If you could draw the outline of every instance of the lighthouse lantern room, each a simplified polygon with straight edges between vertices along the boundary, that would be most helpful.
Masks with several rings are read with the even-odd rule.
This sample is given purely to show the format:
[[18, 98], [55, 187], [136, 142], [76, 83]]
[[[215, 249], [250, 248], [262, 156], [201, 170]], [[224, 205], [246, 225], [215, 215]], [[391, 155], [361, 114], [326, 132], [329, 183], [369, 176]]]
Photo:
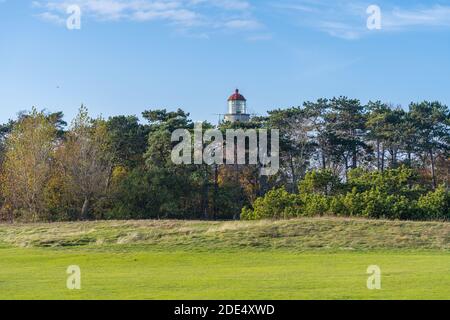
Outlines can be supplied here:
[[246, 100], [244, 96], [240, 94], [238, 89], [236, 89], [235, 93], [229, 97], [228, 102], [228, 114], [225, 115], [225, 121], [230, 122], [247, 122], [250, 120], [250, 116], [247, 112]]

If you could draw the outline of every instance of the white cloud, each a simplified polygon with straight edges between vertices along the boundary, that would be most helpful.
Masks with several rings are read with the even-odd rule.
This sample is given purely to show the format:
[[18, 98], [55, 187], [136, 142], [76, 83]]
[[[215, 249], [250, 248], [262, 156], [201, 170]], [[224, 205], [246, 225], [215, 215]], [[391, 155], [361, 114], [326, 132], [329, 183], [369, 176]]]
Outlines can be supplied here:
[[224, 9], [229, 10], [246, 10], [251, 8], [251, 6], [249, 2], [242, 0], [191, 0], [190, 3], [192, 5], [196, 5], [203, 4], [209, 6], [213, 6]]
[[450, 6], [435, 5], [434, 7], [415, 9], [406, 9], [394, 8], [385, 18], [383, 23], [386, 28], [393, 29], [400, 29], [404, 30], [408, 28], [417, 27], [450, 27]]
[[64, 25], [65, 23], [65, 19], [58, 15], [50, 12], [43, 12], [38, 14], [35, 16], [42, 20], [48, 22], [58, 25]]
[[56, 22], [66, 16], [66, 7], [75, 4], [80, 6], [84, 18], [105, 21], [136, 21], [140, 22], [153, 21], [163, 21], [176, 26], [178, 31], [186, 32], [184, 29], [204, 28], [196, 31], [204, 37], [206, 28], [210, 32], [218, 32], [223, 29], [232, 30], [255, 30], [263, 25], [252, 16], [252, 8], [249, 2], [242, 0], [65, 0], [61, 1], [49, 0], [32, 1], [34, 9], [42, 11], [37, 15], [47, 21]]
[[248, 36], [247, 39], [249, 41], [255, 42], [258, 41], [267, 41], [272, 39], [273, 37], [273, 35], [271, 34], [256, 34], [254, 35]]
[[[84, 19], [93, 19], [103, 21], [136, 21], [141, 22], [162, 21], [174, 26], [177, 32], [193, 35], [201, 35], [201, 38], [208, 38], [209, 34], [224, 30], [237, 32], [238, 30], [249, 32], [257, 30], [267, 33], [264, 24], [254, 16], [254, 7], [267, 7], [267, 3], [258, 0], [187, 0], [37, 0], [32, 2], [39, 18], [43, 20], [58, 24], [62, 24], [61, 20], [68, 16], [65, 11], [68, 5], [77, 4], [81, 7]], [[367, 30], [366, 25], [367, 16], [366, 9], [373, 1], [361, 0], [269, 0], [270, 16], [285, 15], [291, 19], [285, 19], [302, 28], [308, 28], [327, 33], [331, 36], [349, 40], [354, 40], [375, 32]], [[415, 5], [393, 6], [392, 1], [376, 0], [382, 11], [382, 31], [387, 32], [391, 31], [402, 32], [419, 28], [450, 28], [450, 5], [448, 0], [447, 5], [436, 5], [430, 4], [419, 6]], [[256, 36], [247, 35], [248, 39]], [[0, 0], [1, 4], [7, 0]]]
[[348, 40], [354, 40], [360, 38], [362, 31], [359, 29], [347, 24], [339, 22], [327, 21], [323, 21], [318, 25], [319, 29], [327, 33], [332, 36]]
[[232, 20], [228, 21], [223, 24], [226, 28], [235, 29], [247, 29], [252, 30], [257, 29], [261, 27], [260, 23], [254, 20], [244, 19], [235, 19], [237, 20]]
[[[354, 40], [375, 32], [367, 30], [366, 25], [368, 15], [365, 10], [371, 3], [364, 1], [320, 0], [315, 1], [309, 0], [292, 0], [288, 2], [278, 2], [271, 4], [278, 12], [290, 17], [293, 23], [302, 27], [306, 27], [324, 32], [331, 36], [349, 40]], [[382, 31], [387, 32], [406, 32], [410, 30], [416, 30], [419, 28], [450, 28], [450, 6], [428, 4], [418, 7], [405, 7], [393, 6], [391, 2], [379, 0], [377, 4], [381, 7], [382, 13]]]

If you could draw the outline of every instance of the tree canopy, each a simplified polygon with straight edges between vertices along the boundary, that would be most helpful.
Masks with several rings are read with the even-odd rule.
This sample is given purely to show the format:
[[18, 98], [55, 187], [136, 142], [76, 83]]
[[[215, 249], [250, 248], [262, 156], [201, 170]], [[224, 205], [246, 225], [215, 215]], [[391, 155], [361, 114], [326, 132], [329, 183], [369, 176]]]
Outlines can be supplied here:
[[[267, 116], [253, 117], [249, 123], [221, 123], [217, 126], [204, 122], [203, 131], [214, 128], [225, 134], [226, 129], [277, 129], [280, 133], [280, 169], [275, 176], [262, 176], [258, 164], [174, 164], [170, 157], [175, 144], [170, 135], [177, 129], [194, 130], [194, 124], [189, 114], [181, 109], [173, 111], [158, 108], [142, 112], [142, 120], [133, 115], [119, 115], [107, 119], [90, 117], [86, 108], [82, 106], [77, 116], [68, 127], [62, 112], [49, 113], [35, 108], [0, 126], [0, 218], [9, 221], [59, 221], [63, 220], [172, 218], [181, 219], [249, 219], [331, 214], [338, 215], [356, 215], [397, 219], [449, 219], [450, 115], [448, 107], [438, 102], [414, 102], [406, 109], [378, 101], [363, 103], [345, 96], [306, 102], [300, 106], [269, 110]], [[213, 141], [202, 141], [204, 146]]]

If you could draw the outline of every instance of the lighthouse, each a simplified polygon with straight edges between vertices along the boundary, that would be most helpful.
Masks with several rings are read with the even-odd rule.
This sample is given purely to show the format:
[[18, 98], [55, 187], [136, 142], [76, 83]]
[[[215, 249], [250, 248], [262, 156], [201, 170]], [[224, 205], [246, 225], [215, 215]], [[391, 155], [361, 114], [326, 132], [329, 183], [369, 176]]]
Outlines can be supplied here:
[[248, 122], [250, 119], [250, 114], [247, 113], [246, 99], [243, 95], [242, 96], [237, 88], [235, 93], [229, 97], [228, 102], [228, 112], [225, 116], [225, 121], [234, 123], [237, 122]]

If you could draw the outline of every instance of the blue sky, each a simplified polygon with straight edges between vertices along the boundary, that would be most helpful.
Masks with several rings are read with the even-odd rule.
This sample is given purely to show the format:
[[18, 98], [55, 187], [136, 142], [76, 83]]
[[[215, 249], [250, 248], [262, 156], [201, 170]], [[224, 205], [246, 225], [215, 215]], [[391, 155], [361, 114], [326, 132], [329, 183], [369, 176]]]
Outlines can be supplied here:
[[[377, 99], [397, 105], [427, 99], [450, 104], [450, 1], [411, 1], [268, 0], [60, 0], [0, 0], [0, 122], [14, 117], [17, 112], [35, 106], [53, 111], [63, 110], [68, 121], [75, 115], [80, 104], [85, 103], [93, 115], [140, 114], [143, 110], [153, 108], [184, 108], [196, 120], [218, 121], [214, 114], [226, 112], [226, 98], [238, 87], [246, 97], [252, 113], [264, 114], [269, 109], [299, 105], [306, 100], [343, 95], [367, 101]], [[66, 6], [78, 4], [82, 13], [80, 30], [67, 30], [66, 25]], [[382, 30], [368, 30], [366, 8], [372, 4], [379, 5], [382, 13]]]

